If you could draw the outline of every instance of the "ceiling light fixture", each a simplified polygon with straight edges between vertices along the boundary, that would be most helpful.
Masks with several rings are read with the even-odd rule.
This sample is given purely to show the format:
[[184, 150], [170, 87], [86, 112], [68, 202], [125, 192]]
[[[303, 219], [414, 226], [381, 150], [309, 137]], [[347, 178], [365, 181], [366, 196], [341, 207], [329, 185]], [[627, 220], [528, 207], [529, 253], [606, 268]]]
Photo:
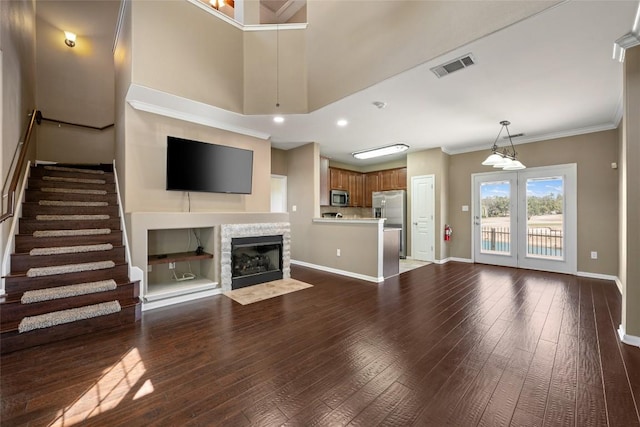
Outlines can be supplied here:
[[[495, 168], [501, 168], [504, 170], [516, 170], [525, 169], [526, 166], [517, 160], [517, 154], [514, 147], [508, 127], [511, 123], [507, 120], [499, 122], [502, 126], [491, 149], [492, 153], [481, 163], [486, 166], [492, 166]], [[508, 147], [503, 148], [501, 153], [498, 148], [497, 142], [504, 128], [506, 130], [510, 143], [511, 150], [509, 151]]]
[[65, 44], [70, 47], [74, 47], [76, 44], [76, 34], [68, 31], [64, 31], [65, 37]]
[[337, 122], [337, 126], [342, 127], [343, 127], [347, 126], [348, 122], [346, 119], [339, 119]]
[[283, 123], [285, 119], [284, 118], [283, 116], [275, 116], [273, 119], [274, 122], [277, 123]]
[[392, 145], [373, 149], [370, 149], [352, 153], [353, 157], [361, 160], [373, 158], [383, 156], [401, 153], [409, 149], [409, 145], [402, 143]]
[[387, 103], [380, 101], [376, 101], [372, 103], [375, 106], [379, 109], [384, 109], [387, 105]]

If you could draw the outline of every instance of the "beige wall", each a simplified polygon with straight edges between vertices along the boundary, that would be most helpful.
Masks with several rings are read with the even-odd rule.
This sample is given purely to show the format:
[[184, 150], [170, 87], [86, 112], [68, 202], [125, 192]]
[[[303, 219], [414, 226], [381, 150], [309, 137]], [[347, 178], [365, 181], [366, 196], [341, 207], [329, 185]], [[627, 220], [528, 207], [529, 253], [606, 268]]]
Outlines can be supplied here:
[[271, 174], [287, 176], [287, 152], [279, 149], [271, 148]]
[[[304, 113], [308, 112], [307, 98], [306, 43], [305, 30], [255, 31], [244, 31], [244, 114]], [[280, 105], [276, 108], [276, 99]], [[275, 80], [278, 74], [279, 80]]]
[[132, 50], [133, 46], [132, 39], [132, 19], [131, 2], [124, 2], [125, 8], [120, 30], [113, 55], [114, 68], [115, 72], [114, 92], [115, 102], [114, 116], [115, 126], [114, 130], [115, 134], [114, 151], [116, 165], [119, 181], [119, 188], [123, 205], [123, 210], [126, 211], [126, 192], [125, 183], [127, 178], [126, 171], [126, 113], [130, 110], [125, 100], [127, 91], [131, 83], [132, 73]]
[[[311, 143], [287, 151], [287, 179], [288, 191], [287, 195], [291, 227], [291, 259], [312, 262], [312, 245], [308, 237], [312, 222], [312, 218], [319, 216], [319, 148], [317, 143]], [[293, 206], [297, 207], [295, 212]]]
[[[577, 163], [577, 193], [578, 271], [611, 275], [617, 275], [618, 263], [618, 171], [611, 168], [611, 163], [617, 161], [618, 136], [616, 130], [607, 131], [520, 145], [516, 147], [519, 158], [529, 167], [533, 167]], [[472, 255], [471, 236], [471, 174], [492, 171], [489, 167], [482, 166], [481, 162], [490, 154], [488, 150], [455, 155], [450, 157], [449, 190], [449, 217], [455, 233], [450, 244], [449, 256], [470, 259]], [[590, 251], [598, 251], [599, 256], [597, 260], [590, 259]], [[461, 209], [464, 204], [470, 206], [470, 210], [464, 213]]]
[[[0, 178], [4, 186], [8, 176], [13, 155], [29, 120], [27, 113], [36, 107], [35, 98], [35, 2], [30, 0], [23, 1], [0, 2], [0, 59], [2, 70], [0, 74], [2, 76], [0, 116], [2, 127], [0, 134]], [[11, 218], [0, 225], [0, 263], [4, 259], [5, 249], [10, 233]], [[32, 147], [27, 158], [33, 160], [35, 156], [35, 140], [31, 140]], [[2, 213], [6, 208], [6, 204], [2, 202]]]
[[618, 273], [623, 286], [623, 307], [622, 324], [626, 333], [640, 338], [640, 312], [637, 308], [640, 304], [640, 174], [640, 116], [640, 47], [635, 47], [626, 51], [624, 70], [624, 115], [622, 145], [620, 155], [621, 171], [623, 175], [620, 206], [621, 212], [620, 242], [621, 260]]
[[[74, 123], [97, 127], [101, 127], [114, 123], [114, 66], [112, 58], [113, 37], [88, 34], [79, 34], [75, 48], [70, 48], [64, 44], [61, 30], [39, 16], [36, 21], [37, 83], [36, 102], [44, 117]], [[114, 158], [114, 130], [99, 131], [63, 125], [61, 127], [45, 122], [40, 128], [38, 137], [37, 156], [40, 160], [68, 162], [102, 162], [111, 163]], [[118, 2], [78, 2], [75, 7], [82, 12], [102, 16], [106, 19], [115, 22], [118, 10]], [[58, 2], [39, 2], [37, 8], [49, 13], [59, 7]]]
[[[547, 8], [557, 1], [397, 1], [357, 1], [323, 0], [307, 2], [307, 13], [309, 25], [307, 32], [308, 45], [309, 94], [310, 110], [312, 111], [454, 49]], [[453, 22], [446, 31], [442, 31], [442, 22]]]
[[[411, 208], [412, 210], [411, 178], [424, 175], [434, 175], [435, 209], [434, 207], [435, 216], [434, 220], [435, 226], [435, 246], [434, 250], [435, 260], [445, 260], [449, 255], [449, 243], [445, 243], [442, 238], [443, 234], [444, 224], [448, 222], [447, 211], [448, 213], [448, 199], [449, 195], [447, 191], [449, 176], [448, 172], [449, 168], [449, 155], [438, 148], [407, 154], [407, 178], [408, 182], [407, 193], [407, 224], [412, 224]], [[407, 226], [407, 255], [411, 256], [411, 227]]]
[[133, 44], [134, 58], [132, 72], [132, 82], [193, 100], [201, 102], [239, 113], [243, 113], [243, 31], [202, 11], [197, 7], [185, 1], [132, 1]]
[[406, 156], [405, 158], [374, 164], [376, 165], [355, 165], [347, 164], [339, 162], [332, 160], [329, 161], [329, 166], [332, 167], [356, 171], [359, 172], [364, 173], [377, 171], [391, 169], [406, 167], [407, 163]]
[[191, 212], [270, 212], [270, 197], [271, 153], [270, 144], [263, 140], [230, 132], [139, 111], [127, 105], [126, 118], [126, 195], [125, 204], [126, 212], [184, 212], [188, 210], [187, 192], [178, 191], [166, 191], [166, 152], [167, 136], [171, 136], [250, 150], [254, 151], [252, 194], [248, 195], [191, 192]]

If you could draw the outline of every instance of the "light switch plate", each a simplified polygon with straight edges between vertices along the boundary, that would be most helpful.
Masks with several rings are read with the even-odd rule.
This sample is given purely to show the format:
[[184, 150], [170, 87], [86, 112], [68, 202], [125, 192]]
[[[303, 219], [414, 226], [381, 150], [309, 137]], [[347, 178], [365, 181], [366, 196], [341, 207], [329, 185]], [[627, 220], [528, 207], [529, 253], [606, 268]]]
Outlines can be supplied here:
[[463, 205], [462, 207], [462, 211], [466, 212], [469, 211], [469, 206], [467, 205]]

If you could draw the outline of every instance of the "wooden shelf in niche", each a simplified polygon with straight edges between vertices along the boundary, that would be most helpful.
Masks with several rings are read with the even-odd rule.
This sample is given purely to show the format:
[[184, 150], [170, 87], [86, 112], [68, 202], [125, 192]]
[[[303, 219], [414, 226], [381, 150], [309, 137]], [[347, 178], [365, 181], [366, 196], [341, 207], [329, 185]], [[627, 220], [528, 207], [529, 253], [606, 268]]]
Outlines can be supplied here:
[[189, 252], [185, 252], [165, 254], [151, 255], [148, 256], [148, 265], [154, 265], [175, 262], [190, 261], [195, 260], [212, 259], [213, 255], [209, 253], [196, 254], [194, 251]]

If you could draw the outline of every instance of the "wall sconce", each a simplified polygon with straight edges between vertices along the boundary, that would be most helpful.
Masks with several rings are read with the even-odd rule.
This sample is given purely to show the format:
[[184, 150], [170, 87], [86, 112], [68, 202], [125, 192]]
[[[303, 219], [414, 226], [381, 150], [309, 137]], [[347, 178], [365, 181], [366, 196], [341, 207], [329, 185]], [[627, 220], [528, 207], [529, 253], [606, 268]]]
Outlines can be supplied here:
[[65, 37], [65, 44], [70, 47], [74, 47], [76, 44], [76, 34], [68, 31], [64, 31]]

